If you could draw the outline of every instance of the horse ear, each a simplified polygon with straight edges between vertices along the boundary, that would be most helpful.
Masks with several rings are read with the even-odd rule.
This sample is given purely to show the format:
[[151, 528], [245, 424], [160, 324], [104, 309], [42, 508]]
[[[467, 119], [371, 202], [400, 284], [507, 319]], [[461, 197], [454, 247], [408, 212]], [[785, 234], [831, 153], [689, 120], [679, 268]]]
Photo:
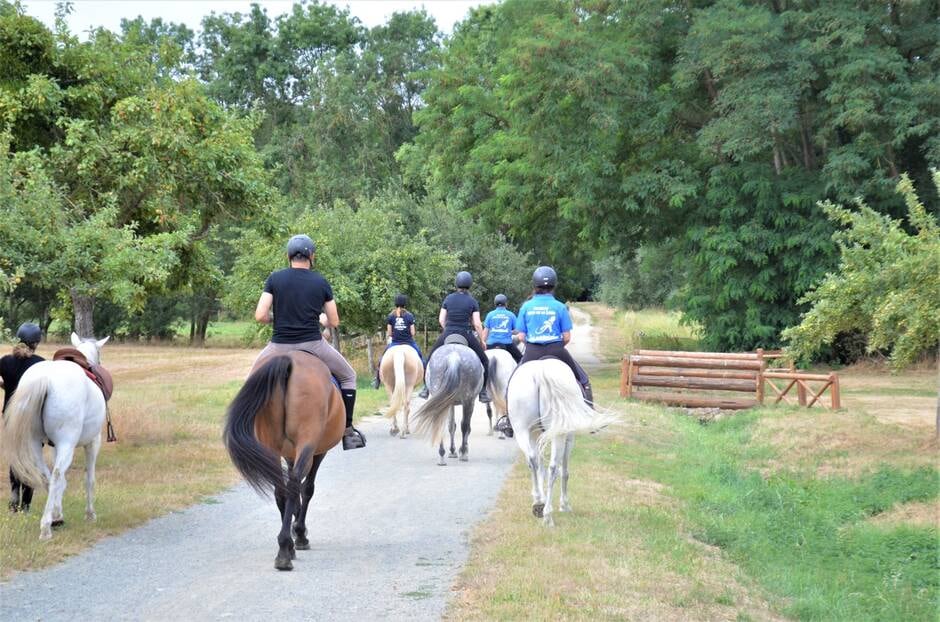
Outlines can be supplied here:
[[79, 347], [82, 342], [78, 335], [74, 332], [72, 332], [71, 335], [71, 342], [74, 347]]
[[108, 336], [96, 342], [96, 343], [99, 349], [103, 347], [109, 340], [111, 336]]

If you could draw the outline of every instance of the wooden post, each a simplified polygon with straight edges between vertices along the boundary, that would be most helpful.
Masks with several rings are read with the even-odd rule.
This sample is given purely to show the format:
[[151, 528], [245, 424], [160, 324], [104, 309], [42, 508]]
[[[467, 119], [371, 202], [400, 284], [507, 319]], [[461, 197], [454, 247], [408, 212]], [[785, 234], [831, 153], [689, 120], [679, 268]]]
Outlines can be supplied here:
[[801, 380], [796, 381], [797, 386], [798, 402], [799, 406], [803, 407], [807, 407], [807, 395], [805, 386]]
[[428, 332], [428, 325], [425, 321], [423, 330], [424, 336], [424, 348], [423, 352], [426, 357], [428, 354], [429, 343]]
[[622, 357], [621, 366], [620, 391], [620, 397], [628, 397], [628, 385], [629, 363], [629, 357], [625, 355]]
[[837, 373], [833, 372], [830, 375], [831, 387], [830, 385], [831, 399], [831, 405], [833, 410], [841, 409], [841, 402], [839, 384], [839, 379]]
[[758, 358], [761, 364], [760, 369], [757, 374], [756, 382], [757, 380], [756, 397], [757, 403], [763, 405], [764, 399], [764, 373], [766, 370], [767, 365], [764, 356], [764, 351], [761, 347], [757, 349]]

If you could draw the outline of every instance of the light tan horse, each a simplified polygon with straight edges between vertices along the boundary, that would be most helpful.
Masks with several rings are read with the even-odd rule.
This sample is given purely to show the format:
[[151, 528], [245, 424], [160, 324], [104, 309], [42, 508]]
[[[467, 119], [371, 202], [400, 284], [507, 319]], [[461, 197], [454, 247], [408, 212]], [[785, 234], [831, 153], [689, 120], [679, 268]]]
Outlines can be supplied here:
[[[423, 380], [424, 371], [421, 359], [413, 347], [409, 345], [396, 345], [387, 349], [380, 364], [380, 377], [389, 395], [390, 405], [385, 415], [393, 420], [390, 434], [394, 436], [400, 433], [400, 438], [404, 439], [410, 434], [409, 421], [411, 396], [415, 386]], [[400, 430], [398, 424], [397, 415], [400, 411], [403, 415], [403, 421]]]
[[[279, 570], [291, 570], [296, 549], [310, 549], [306, 525], [306, 514], [313, 494], [317, 471], [326, 453], [340, 442], [345, 426], [345, 411], [338, 388], [332, 384], [329, 370], [323, 362], [306, 352], [295, 351], [284, 355], [274, 355], [255, 368], [229, 407], [223, 435], [223, 439], [234, 464], [249, 484], [263, 494], [273, 490], [282, 519], [278, 539], [279, 549], [274, 566]], [[288, 462], [286, 474], [282, 469], [281, 458]]]

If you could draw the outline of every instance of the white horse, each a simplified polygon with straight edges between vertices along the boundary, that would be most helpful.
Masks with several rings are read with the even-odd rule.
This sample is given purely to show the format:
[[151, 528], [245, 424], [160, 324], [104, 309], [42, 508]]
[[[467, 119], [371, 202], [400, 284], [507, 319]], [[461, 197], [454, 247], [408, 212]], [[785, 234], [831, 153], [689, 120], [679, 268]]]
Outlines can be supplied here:
[[[573, 447], [575, 433], [595, 430], [618, 421], [618, 415], [603, 410], [595, 411], [584, 402], [580, 386], [570, 368], [560, 360], [549, 358], [521, 364], [515, 371], [509, 383], [507, 397], [510, 421], [515, 431], [514, 437], [527, 459], [532, 478], [533, 514], [547, 526], [554, 526], [551, 497], [556, 479], [561, 477], [561, 495], [559, 501], [559, 512], [571, 511], [567, 493], [569, 456]], [[545, 464], [544, 451], [550, 444], [550, 462]]]
[[[510, 353], [502, 348], [487, 349], [485, 353], [489, 360], [488, 371], [488, 389], [492, 402], [486, 404], [486, 410], [489, 421], [489, 428], [488, 435], [493, 436], [493, 411], [495, 407], [497, 419], [502, 416], [507, 415], [506, 389], [510, 378], [516, 366], [516, 362]], [[505, 435], [500, 431], [499, 438], [504, 439]]]
[[410, 434], [409, 421], [411, 396], [414, 388], [424, 377], [422, 359], [411, 345], [397, 345], [389, 348], [382, 357], [380, 365], [380, 378], [387, 390], [390, 401], [390, 406], [385, 416], [392, 419], [392, 426], [389, 433], [393, 436], [399, 434], [399, 428], [396, 416], [400, 411], [403, 416], [403, 423], [400, 430], [400, 438], [404, 439]]
[[[95, 521], [94, 500], [95, 462], [101, 445], [101, 430], [106, 418], [106, 403], [102, 392], [79, 365], [70, 361], [42, 361], [30, 367], [24, 374], [6, 411], [0, 451], [18, 477], [35, 489], [48, 484], [48, 497], [40, 523], [40, 540], [52, 538], [52, 525], [63, 522], [62, 500], [66, 485], [66, 475], [77, 447], [85, 448], [86, 466], [86, 519]], [[90, 364], [100, 365], [100, 349], [108, 340], [80, 339], [74, 332], [71, 336], [72, 345], [83, 353]], [[55, 445], [55, 458], [51, 473], [43, 458], [42, 443], [47, 439]]]

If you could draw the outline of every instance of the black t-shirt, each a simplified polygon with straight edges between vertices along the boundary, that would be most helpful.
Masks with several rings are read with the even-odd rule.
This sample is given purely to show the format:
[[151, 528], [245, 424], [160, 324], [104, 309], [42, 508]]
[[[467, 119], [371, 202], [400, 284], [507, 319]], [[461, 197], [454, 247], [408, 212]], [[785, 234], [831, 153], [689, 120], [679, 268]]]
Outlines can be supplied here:
[[406, 343], [410, 344], [413, 340], [410, 328], [415, 324], [415, 318], [410, 312], [406, 311], [399, 317], [393, 312], [387, 317], [387, 324], [391, 326], [392, 343]]
[[333, 300], [333, 292], [328, 282], [320, 273], [303, 268], [287, 268], [272, 273], [265, 282], [264, 291], [273, 294], [273, 331], [272, 342], [287, 344], [321, 340], [319, 317], [326, 302]]
[[4, 400], [3, 405], [4, 409], [15, 391], [22, 376], [28, 368], [35, 364], [44, 360], [43, 358], [34, 354], [28, 357], [21, 358], [10, 355], [6, 355], [0, 358], [0, 376], [3, 380]]
[[442, 306], [447, 312], [445, 326], [445, 328], [451, 328], [472, 329], [472, 316], [474, 312], [479, 312], [479, 306], [477, 302], [469, 293], [453, 292], [444, 299]]

